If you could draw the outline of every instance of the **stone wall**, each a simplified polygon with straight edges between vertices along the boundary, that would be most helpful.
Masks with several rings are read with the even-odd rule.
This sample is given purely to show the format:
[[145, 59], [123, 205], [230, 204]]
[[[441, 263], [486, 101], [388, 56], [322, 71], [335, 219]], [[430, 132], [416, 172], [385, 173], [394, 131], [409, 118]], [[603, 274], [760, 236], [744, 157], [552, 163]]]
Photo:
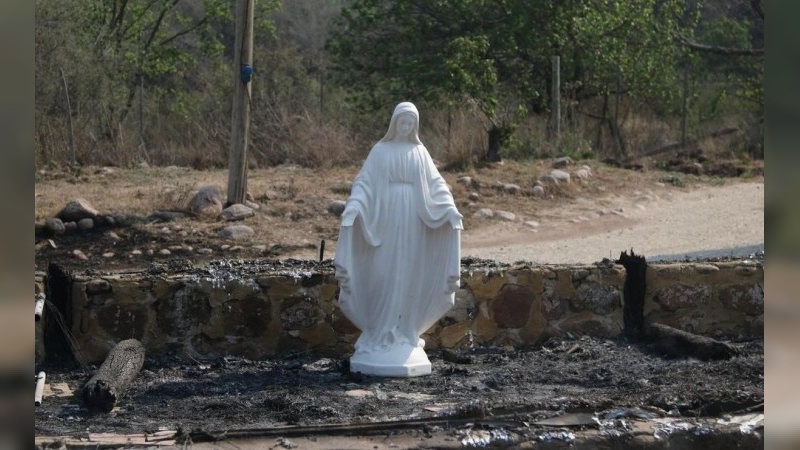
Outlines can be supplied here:
[[[74, 277], [71, 295], [71, 332], [84, 358], [90, 362], [101, 361], [116, 342], [131, 337], [144, 342], [150, 356], [174, 355], [180, 358], [201, 358], [232, 355], [255, 359], [280, 354], [309, 351], [329, 356], [343, 356], [350, 352], [359, 332], [339, 311], [336, 304], [338, 286], [330, 268], [298, 273], [271, 270], [235, 279], [198, 274], [152, 275], [145, 273]], [[424, 337], [427, 349], [467, 347], [484, 345], [509, 346], [532, 344], [552, 336], [565, 334], [616, 337], [623, 331], [623, 318], [625, 270], [619, 265], [551, 266], [523, 265], [464, 269], [461, 289], [457, 292], [455, 305]], [[763, 264], [743, 261], [706, 264], [668, 264], [648, 266], [644, 311], [646, 323], [659, 322], [701, 334], [725, 336], [763, 336]]]

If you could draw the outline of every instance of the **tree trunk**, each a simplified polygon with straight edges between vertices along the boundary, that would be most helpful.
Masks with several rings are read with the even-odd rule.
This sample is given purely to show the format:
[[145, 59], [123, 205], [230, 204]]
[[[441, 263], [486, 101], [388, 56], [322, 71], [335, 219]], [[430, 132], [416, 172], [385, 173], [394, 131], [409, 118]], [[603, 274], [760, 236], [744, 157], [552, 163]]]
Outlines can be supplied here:
[[658, 352], [670, 357], [692, 357], [703, 361], [729, 359], [738, 353], [736, 349], [723, 342], [710, 338], [693, 334], [661, 324], [656, 323], [649, 326], [648, 331], [649, 337]]
[[486, 159], [491, 162], [498, 162], [502, 160], [499, 154], [500, 149], [503, 148], [511, 133], [510, 127], [505, 127], [493, 125], [488, 134], [488, 149]]
[[644, 337], [644, 306], [646, 290], [646, 281], [647, 263], [645, 258], [640, 255], [635, 255], [631, 248], [630, 256], [627, 252], [621, 252], [619, 259], [614, 262], [620, 264], [626, 269], [626, 276], [623, 289], [624, 303], [623, 317], [624, 323], [624, 334], [630, 341], [634, 342], [638, 341]]
[[102, 365], [82, 389], [82, 399], [84, 406], [91, 410], [107, 412], [111, 411], [132, 380], [137, 376], [143, 365], [145, 353], [143, 345], [137, 340], [129, 339], [120, 342], [113, 348]]

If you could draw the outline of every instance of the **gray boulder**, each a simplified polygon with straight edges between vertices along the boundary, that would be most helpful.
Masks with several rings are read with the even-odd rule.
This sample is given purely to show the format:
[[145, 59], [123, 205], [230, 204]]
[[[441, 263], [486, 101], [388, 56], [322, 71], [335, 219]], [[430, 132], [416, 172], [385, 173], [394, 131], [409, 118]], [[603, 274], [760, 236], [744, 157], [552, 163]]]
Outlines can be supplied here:
[[570, 174], [564, 171], [557, 169], [549, 171], [551, 172], [546, 175], [540, 177], [540, 181], [545, 184], [549, 184], [570, 183]]
[[210, 217], [217, 217], [222, 213], [223, 207], [222, 195], [216, 186], [204, 186], [191, 198], [187, 206], [187, 210], [191, 213], [199, 216]]
[[51, 232], [52, 234], [56, 235], [65, 234], [66, 228], [62, 220], [58, 218], [51, 218], [46, 220], [45, 224], [45, 228]]
[[99, 213], [88, 201], [82, 198], [79, 198], [69, 201], [62, 210], [56, 216], [64, 222], [77, 222], [85, 218], [89, 218], [93, 219], [97, 217]]
[[566, 166], [574, 164], [574, 160], [567, 156], [563, 156], [565, 157], [560, 157], [555, 159], [552, 164], [553, 168], [560, 169], [566, 167]]
[[328, 208], [328, 212], [335, 216], [341, 216], [346, 206], [346, 202], [341, 200], [334, 200], [329, 204]]
[[236, 240], [245, 239], [251, 237], [255, 234], [253, 229], [251, 227], [244, 225], [232, 225], [225, 228], [219, 232], [218, 236], [225, 239]]
[[78, 221], [77, 222], [77, 227], [82, 231], [87, 231], [93, 228], [94, 226], [94, 221], [90, 218], [85, 218]]
[[473, 217], [478, 218], [490, 218], [494, 217], [494, 213], [491, 209], [487, 208], [481, 208], [473, 214]]
[[252, 216], [256, 213], [249, 207], [245, 205], [237, 203], [229, 206], [223, 210], [221, 214], [221, 218], [226, 221], [238, 221]]
[[578, 179], [588, 179], [592, 177], [593, 173], [591, 169], [588, 165], [583, 165], [581, 168], [574, 172], [574, 177]]
[[502, 221], [515, 221], [517, 216], [513, 213], [506, 211], [494, 211], [494, 216], [498, 219]]

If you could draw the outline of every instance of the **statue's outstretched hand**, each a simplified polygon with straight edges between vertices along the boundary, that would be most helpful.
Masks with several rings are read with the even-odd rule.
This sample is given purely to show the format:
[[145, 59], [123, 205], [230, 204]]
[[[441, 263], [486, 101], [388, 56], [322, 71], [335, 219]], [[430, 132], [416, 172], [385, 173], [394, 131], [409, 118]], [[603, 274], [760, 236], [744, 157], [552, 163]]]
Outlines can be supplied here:
[[342, 215], [342, 219], [341, 226], [344, 227], [349, 227], [353, 225], [356, 217], [358, 213], [353, 209], [345, 209]]
[[462, 230], [463, 228], [462, 219], [462, 215], [454, 210], [449, 212], [448, 220], [454, 230], [455, 229]]

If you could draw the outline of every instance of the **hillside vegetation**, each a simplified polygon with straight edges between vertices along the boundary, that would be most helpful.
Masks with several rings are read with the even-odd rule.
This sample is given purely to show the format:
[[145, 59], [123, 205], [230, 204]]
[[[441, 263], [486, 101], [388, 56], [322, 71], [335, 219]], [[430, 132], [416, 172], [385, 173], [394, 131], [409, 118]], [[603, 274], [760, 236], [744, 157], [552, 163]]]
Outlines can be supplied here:
[[[258, 0], [256, 5], [250, 165], [263, 168], [289, 162], [307, 167], [344, 165], [362, 160], [372, 143], [382, 135], [394, 104], [405, 99], [416, 103], [422, 112], [422, 138], [436, 159], [463, 169], [483, 160], [540, 158], [561, 155], [619, 161], [682, 142], [698, 145], [721, 145], [729, 158], [763, 159], [763, 71], [764, 17], [762, 0], [578, 0], [556, 1], [491, 0]], [[36, 98], [35, 158], [37, 169], [47, 166], [106, 165], [129, 167], [143, 162], [158, 166], [225, 167], [228, 159], [233, 83], [239, 82], [233, 64], [234, 43], [233, 2], [217, 0], [36, 0], [35, 54]], [[559, 57], [560, 134], [555, 132], [553, 59]], [[726, 134], [722, 144], [707, 136], [722, 129]]]

